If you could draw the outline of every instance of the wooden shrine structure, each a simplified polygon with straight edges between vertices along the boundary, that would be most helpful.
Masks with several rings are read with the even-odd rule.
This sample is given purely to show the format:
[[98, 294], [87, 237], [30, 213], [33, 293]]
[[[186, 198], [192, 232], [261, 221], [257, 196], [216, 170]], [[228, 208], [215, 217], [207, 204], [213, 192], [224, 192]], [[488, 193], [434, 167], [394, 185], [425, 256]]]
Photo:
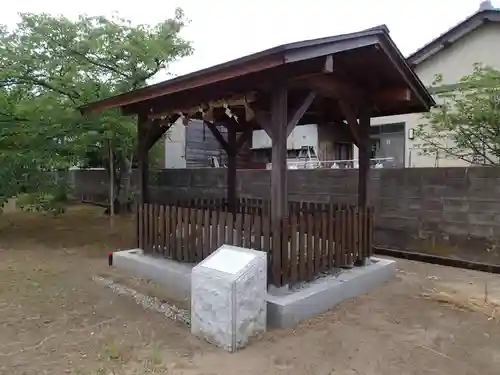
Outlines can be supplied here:
[[[309, 279], [330, 268], [358, 264], [372, 253], [373, 211], [367, 204], [370, 146], [369, 131], [371, 117], [429, 111], [434, 101], [393, 42], [386, 27], [380, 26], [359, 32], [287, 44], [80, 107], [84, 115], [118, 107], [124, 115], [136, 115], [138, 120], [138, 154], [140, 169], [140, 199], [137, 224], [138, 244], [146, 251], [182, 261], [200, 261], [224, 242], [267, 250], [270, 255], [270, 282], [277, 286]], [[148, 182], [148, 151], [179, 117], [188, 123], [189, 119], [202, 119], [227, 153], [227, 198], [221, 201], [200, 199], [161, 205], [150, 201]], [[352, 141], [359, 149], [358, 205], [354, 206], [324, 205], [288, 202], [287, 186], [286, 139], [296, 125], [327, 122], [348, 124]], [[251, 203], [237, 197], [236, 170], [236, 155], [255, 129], [264, 129], [272, 140], [272, 157], [270, 202]], [[221, 125], [227, 128], [227, 137], [223, 137], [218, 129]]]

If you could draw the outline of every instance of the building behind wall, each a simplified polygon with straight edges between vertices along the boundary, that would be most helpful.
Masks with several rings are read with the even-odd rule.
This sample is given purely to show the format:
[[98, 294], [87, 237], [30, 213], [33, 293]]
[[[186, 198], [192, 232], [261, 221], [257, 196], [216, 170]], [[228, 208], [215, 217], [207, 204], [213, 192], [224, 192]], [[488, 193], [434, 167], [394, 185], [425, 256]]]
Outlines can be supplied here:
[[[408, 60], [416, 73], [426, 86], [431, 87], [437, 74], [443, 74], [443, 87], [453, 87], [462, 77], [471, 73], [475, 63], [481, 63], [500, 70], [500, 11], [494, 8], [489, 1], [482, 1], [479, 10], [464, 21], [446, 32], [411, 55]], [[422, 155], [422, 142], [413, 136], [413, 130], [425, 122], [421, 114], [410, 114], [408, 115], [373, 118], [371, 123], [373, 128], [372, 134], [380, 148], [378, 155], [386, 155], [390, 152], [399, 160], [403, 160], [402, 164], [406, 167], [451, 167], [468, 166], [469, 164], [462, 160], [448, 157], [444, 154], [432, 155]], [[402, 124], [397, 132], [386, 133], [384, 129], [388, 126], [394, 126], [394, 124]]]
[[[196, 168], [210, 167], [210, 157], [216, 157], [222, 165], [226, 163], [227, 158], [225, 152], [216, 139], [210, 131], [201, 120], [190, 120], [188, 126], [184, 125], [181, 118], [172, 125], [167, 134], [165, 141], [165, 152], [164, 169], [171, 169]], [[222, 136], [226, 138], [226, 129], [222, 126], [218, 128]]]
[[[326, 124], [309, 124], [296, 126], [287, 139], [287, 155], [289, 163], [300, 163], [301, 150], [305, 148], [311, 148], [315, 156], [318, 160], [323, 162], [324, 166], [329, 166], [328, 162], [343, 160], [351, 160], [353, 156], [353, 145], [350, 141], [347, 131], [344, 124], [324, 123]], [[271, 163], [271, 139], [264, 130], [255, 130], [253, 133], [251, 149], [252, 153], [252, 160], [257, 163]]]

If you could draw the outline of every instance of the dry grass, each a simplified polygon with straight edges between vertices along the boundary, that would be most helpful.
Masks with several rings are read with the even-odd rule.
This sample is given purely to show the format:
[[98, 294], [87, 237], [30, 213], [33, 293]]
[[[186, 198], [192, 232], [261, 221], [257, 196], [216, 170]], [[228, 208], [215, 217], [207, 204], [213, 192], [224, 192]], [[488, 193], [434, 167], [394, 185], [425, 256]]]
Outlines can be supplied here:
[[463, 310], [480, 313], [488, 317], [488, 319], [500, 322], [500, 305], [497, 304], [488, 300], [487, 295], [482, 299], [472, 297], [452, 291], [430, 290], [427, 292], [422, 294], [421, 296], [427, 299], [441, 303]]
[[23, 248], [34, 244], [51, 249], [90, 248], [95, 247], [97, 252], [110, 249], [130, 248], [134, 246], [135, 236], [134, 219], [133, 215], [114, 217], [112, 226], [109, 216], [105, 215], [103, 208], [86, 205], [75, 205], [68, 207], [67, 213], [56, 216], [48, 214], [23, 212], [19, 211], [0, 214], [0, 231], [1, 245], [5, 248], [10, 247]]
[[[58, 374], [100, 375], [121, 374], [126, 375], [156, 373], [181, 375], [284, 374], [383, 374], [388, 375], [415, 374], [498, 375], [500, 326], [490, 310], [485, 310], [481, 298], [473, 299], [445, 291], [428, 274], [449, 273], [451, 279], [469, 283], [464, 271], [400, 261], [405, 271], [392, 282], [377, 290], [301, 324], [294, 329], [268, 332], [262, 340], [235, 354], [224, 353], [190, 336], [185, 326], [167, 319], [160, 314], [144, 309], [129, 298], [118, 295], [92, 281], [92, 276], [103, 275], [143, 293], [166, 299], [166, 291], [145, 280], [129, 277], [107, 267], [107, 251], [134, 246], [134, 217], [117, 217], [113, 227], [101, 208], [74, 205], [65, 215], [55, 217], [38, 214], [16, 212], [0, 215], [0, 374], [23, 375]], [[426, 286], [425, 298], [415, 298]]]

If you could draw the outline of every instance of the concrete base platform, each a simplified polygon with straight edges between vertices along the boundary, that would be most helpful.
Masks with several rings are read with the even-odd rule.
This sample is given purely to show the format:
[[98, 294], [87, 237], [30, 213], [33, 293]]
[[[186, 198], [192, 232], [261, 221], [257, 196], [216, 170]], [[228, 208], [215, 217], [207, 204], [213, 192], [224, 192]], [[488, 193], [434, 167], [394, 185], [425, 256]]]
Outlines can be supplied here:
[[126, 271], [135, 276], [152, 280], [158, 284], [167, 288], [168, 292], [172, 294], [172, 298], [185, 299], [189, 299], [191, 291], [191, 273], [195, 264], [178, 262], [163, 258], [158, 258], [145, 255], [141, 249], [132, 249], [113, 253], [113, 266]]
[[394, 276], [396, 269], [396, 262], [392, 260], [376, 258], [371, 258], [371, 265], [344, 270], [338, 275], [326, 275], [303, 285], [295, 291], [281, 288], [268, 291], [268, 316], [268, 326], [284, 328], [295, 326], [301, 321], [327, 311], [337, 304], [368, 292]]
[[[379, 285], [393, 277], [396, 270], [396, 261], [372, 257], [369, 265], [341, 271], [339, 275], [325, 275], [311, 282], [292, 288], [285, 287], [279, 288], [268, 287], [267, 304], [267, 323], [269, 327], [292, 327], [304, 320], [326, 311], [343, 301], [351, 299], [375, 289]], [[149, 279], [168, 289], [168, 293], [172, 293], [172, 298], [189, 299], [191, 291], [191, 275], [194, 264], [188, 264], [144, 255], [142, 249], [133, 249], [124, 251], [115, 252], [113, 256], [113, 263], [118, 269], [122, 269], [135, 276]]]

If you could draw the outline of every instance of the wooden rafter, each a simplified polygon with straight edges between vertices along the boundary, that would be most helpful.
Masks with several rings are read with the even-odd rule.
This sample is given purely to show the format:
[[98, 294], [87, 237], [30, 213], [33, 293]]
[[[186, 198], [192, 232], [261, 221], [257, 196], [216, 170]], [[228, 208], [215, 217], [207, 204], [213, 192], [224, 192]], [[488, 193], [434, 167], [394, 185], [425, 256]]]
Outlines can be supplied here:
[[245, 128], [238, 138], [235, 145], [236, 152], [239, 152], [242, 147], [251, 139], [253, 133], [253, 129], [249, 124], [249, 126]]
[[[288, 137], [300, 121], [305, 113], [310, 107], [312, 103], [316, 97], [316, 92], [310, 91], [304, 98], [297, 107], [288, 113], [287, 118], [290, 119], [287, 123], [286, 130], [286, 137]], [[276, 130], [275, 129], [275, 125], [271, 120], [270, 116], [264, 111], [260, 109], [253, 107], [252, 110], [255, 115], [256, 120], [263, 130], [265, 130], [269, 137], [272, 139]]]
[[361, 141], [361, 136], [359, 128], [357, 111], [353, 108], [351, 103], [350, 103], [344, 99], [339, 99], [338, 102], [341, 109], [351, 132], [355, 142], [358, 147]]
[[233, 152], [230, 148], [228, 143], [224, 138], [220, 132], [215, 124], [209, 121], [204, 120], [204, 124], [205, 124], [216, 139], [228, 155], [229, 154]]
[[259, 109], [253, 109], [253, 110], [255, 114], [255, 119], [260, 126], [267, 134], [272, 140], [273, 137], [273, 128], [270, 116], [265, 112]]
[[294, 110], [292, 116], [289, 115], [290, 120], [288, 122], [286, 135], [289, 136], [298, 123], [302, 118], [304, 114], [309, 108], [312, 103], [316, 97], [316, 93], [314, 91], [310, 91], [299, 106]]
[[[205, 124], [209, 129], [213, 135], [228, 155], [236, 155], [244, 144], [250, 139], [252, 135], [253, 129], [250, 124], [246, 127], [235, 141], [233, 146], [229, 141], [226, 141], [214, 123], [208, 121], [204, 121]], [[236, 124], [232, 123], [233, 124], [227, 124], [228, 134], [230, 129], [236, 131]]]

